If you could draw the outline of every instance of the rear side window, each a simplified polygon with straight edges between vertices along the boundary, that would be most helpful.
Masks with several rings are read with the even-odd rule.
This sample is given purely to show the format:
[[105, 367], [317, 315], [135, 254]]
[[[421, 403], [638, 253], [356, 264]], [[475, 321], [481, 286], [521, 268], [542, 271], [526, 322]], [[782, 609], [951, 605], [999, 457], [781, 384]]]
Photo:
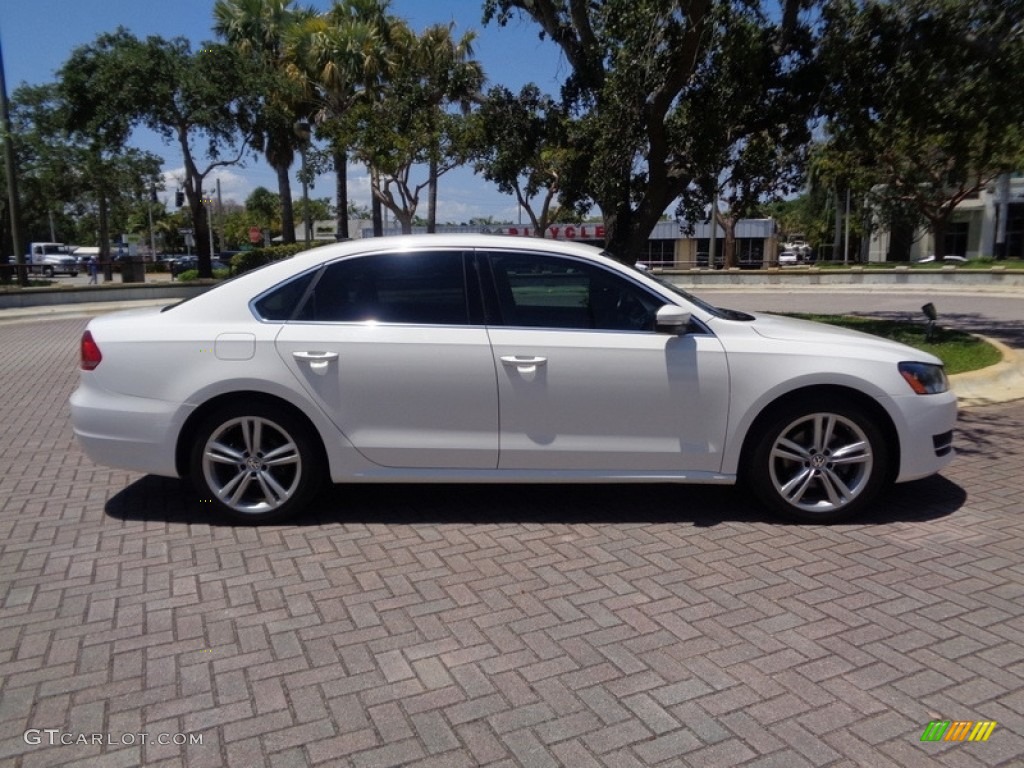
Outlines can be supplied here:
[[406, 253], [376, 254], [343, 260], [327, 265], [295, 320], [316, 322], [356, 322], [373, 321], [391, 323], [439, 325], [467, 325], [469, 321], [463, 253], [456, 251], [427, 251]]
[[262, 319], [270, 321], [286, 321], [292, 318], [316, 274], [314, 270], [291, 280], [273, 289], [253, 303], [253, 307], [257, 315]]

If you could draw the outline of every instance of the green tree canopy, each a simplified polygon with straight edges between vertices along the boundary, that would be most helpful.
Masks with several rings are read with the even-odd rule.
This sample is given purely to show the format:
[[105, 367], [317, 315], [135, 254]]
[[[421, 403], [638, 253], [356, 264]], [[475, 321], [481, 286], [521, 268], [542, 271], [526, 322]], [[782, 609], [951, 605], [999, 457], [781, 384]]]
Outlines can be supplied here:
[[203, 179], [216, 167], [237, 163], [242, 159], [256, 128], [264, 86], [261, 72], [234, 48], [214, 43], [203, 44], [195, 53], [185, 38], [168, 40], [156, 36], [141, 40], [122, 28], [113, 33], [100, 35], [94, 43], [76, 49], [59, 74], [71, 122], [106, 146], [125, 141], [134, 125], [143, 124], [180, 147], [185, 169], [184, 188], [195, 226], [200, 275], [210, 276], [209, 222], [204, 207]]
[[1017, 0], [899, 0], [884, 3], [843, 0], [826, 5], [823, 56], [831, 76], [826, 98], [828, 142], [819, 161], [825, 176], [839, 188], [849, 188], [872, 202], [876, 217], [887, 223], [927, 223], [934, 236], [935, 256], [944, 256], [944, 232], [957, 205], [991, 183], [997, 174], [1024, 167], [1024, 37], [1021, 33], [1024, 4]]
[[[533, 19], [545, 34], [561, 48], [572, 70], [561, 93], [566, 110], [579, 117], [578, 145], [588, 148], [590, 164], [576, 188], [565, 193], [579, 200], [590, 198], [603, 210], [609, 249], [625, 260], [635, 260], [662, 214], [692, 185], [709, 174], [708, 163], [728, 156], [737, 147], [766, 132], [796, 130], [810, 119], [816, 84], [813, 74], [814, 42], [812, 15], [802, 12], [814, 5], [814, 0], [785, 0], [779, 4], [749, 0], [605, 0], [596, 4], [569, 0], [485, 0], [485, 19], [506, 23], [515, 12]], [[787, 110], [776, 108], [788, 101]]]
[[570, 119], [559, 103], [549, 96], [542, 94], [536, 84], [530, 83], [514, 94], [502, 85], [491, 88], [474, 118], [473, 149], [476, 170], [486, 179], [495, 183], [502, 193], [514, 195], [521, 209], [527, 212], [536, 236], [543, 237], [549, 224], [558, 220], [562, 210], [558, 198], [566, 179], [579, 165], [581, 152], [573, 147], [570, 141]]

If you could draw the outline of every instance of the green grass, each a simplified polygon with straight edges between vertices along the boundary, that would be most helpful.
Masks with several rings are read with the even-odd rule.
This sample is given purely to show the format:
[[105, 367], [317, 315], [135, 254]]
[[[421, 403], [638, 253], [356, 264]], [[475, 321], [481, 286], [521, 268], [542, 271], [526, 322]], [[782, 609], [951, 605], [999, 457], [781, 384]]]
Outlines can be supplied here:
[[997, 363], [1002, 359], [999, 350], [987, 342], [962, 331], [936, 327], [932, 339], [928, 341], [926, 324], [876, 319], [852, 316], [813, 314], [791, 314], [790, 316], [816, 321], [864, 332], [899, 342], [930, 353], [942, 360], [949, 375], [980, 369]]
[[940, 270], [944, 267], [954, 266], [958, 270], [986, 270], [996, 267], [1003, 267], [1007, 269], [1024, 269], [1024, 260], [1018, 259], [997, 260], [990, 257], [979, 257], [963, 262], [952, 263], [936, 262], [922, 264], [911, 262], [872, 262], [861, 264], [854, 262], [846, 263], [830, 261], [817, 261], [813, 266], [827, 270], [838, 270], [856, 267], [873, 270], [891, 270], [897, 267], [909, 267], [914, 270]]
[[[190, 269], [182, 272], [177, 275], [176, 279], [181, 282], [191, 282], [199, 279], [198, 269]], [[230, 277], [230, 270], [222, 269], [224, 270], [213, 270], [213, 279], [218, 280], [223, 280]]]

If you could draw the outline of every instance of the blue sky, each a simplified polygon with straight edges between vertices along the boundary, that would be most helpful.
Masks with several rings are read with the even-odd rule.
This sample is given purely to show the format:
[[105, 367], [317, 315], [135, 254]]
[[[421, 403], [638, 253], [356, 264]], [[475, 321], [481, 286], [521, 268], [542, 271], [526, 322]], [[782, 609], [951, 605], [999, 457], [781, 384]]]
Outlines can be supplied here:
[[[100, 34], [124, 26], [137, 35], [185, 36], [196, 49], [201, 41], [215, 39], [211, 29], [213, 0], [7, 0], [0, 11], [0, 33], [9, 95], [22, 83], [38, 84], [50, 82], [75, 47], [91, 42]], [[507, 27], [481, 23], [483, 0], [392, 0], [392, 11], [419, 30], [433, 23], [455, 21], [457, 34], [472, 28], [478, 35], [474, 51], [488, 78], [488, 85], [501, 84], [515, 90], [527, 82], [536, 82], [543, 90], [555, 94], [568, 71], [554, 44], [538, 39], [538, 27], [531, 22], [512, 20]], [[511, 197], [502, 195], [489, 183], [462, 168], [443, 177], [439, 192], [439, 220], [460, 222], [477, 215], [516, 220], [517, 208]], [[263, 162], [248, 160], [244, 167], [227, 168], [220, 175], [224, 197], [242, 202], [251, 190], [260, 185], [276, 191], [276, 179]], [[178, 151], [153, 135], [137, 131], [131, 143], [164, 157], [169, 189], [174, 186], [173, 175], [181, 173], [182, 162]], [[352, 198], [364, 204], [370, 202], [366, 170], [353, 166], [349, 172]], [[333, 179], [321, 178], [310, 195], [322, 197], [333, 195]], [[331, 0], [305, 0], [301, 4], [326, 10]], [[425, 200], [420, 211], [425, 216]]]

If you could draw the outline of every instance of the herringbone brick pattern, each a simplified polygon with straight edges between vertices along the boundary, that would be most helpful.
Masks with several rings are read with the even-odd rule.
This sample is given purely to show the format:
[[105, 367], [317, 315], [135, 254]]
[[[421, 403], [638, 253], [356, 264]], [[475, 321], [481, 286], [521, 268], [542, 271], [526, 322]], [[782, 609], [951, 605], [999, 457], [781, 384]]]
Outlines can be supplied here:
[[[866, 521], [837, 527], [782, 525], [765, 516], [737, 490], [676, 487], [405, 486], [337, 487], [324, 494], [310, 515], [289, 525], [243, 528], [213, 520], [191, 492], [177, 482], [97, 468], [81, 455], [69, 432], [66, 401], [75, 381], [76, 346], [84, 320], [0, 326], [4, 407], [0, 421], [0, 584], [0, 763], [18, 766], [439, 766], [951, 766], [1020, 765], [1024, 744], [1024, 403], [964, 413], [957, 462], [943, 476], [893, 489]], [[998, 721], [986, 743], [920, 743], [923, 728], [933, 719]], [[103, 744], [26, 744], [26, 729], [57, 729], [56, 740], [101, 734]], [[202, 745], [140, 744], [141, 734], [201, 734]]]

